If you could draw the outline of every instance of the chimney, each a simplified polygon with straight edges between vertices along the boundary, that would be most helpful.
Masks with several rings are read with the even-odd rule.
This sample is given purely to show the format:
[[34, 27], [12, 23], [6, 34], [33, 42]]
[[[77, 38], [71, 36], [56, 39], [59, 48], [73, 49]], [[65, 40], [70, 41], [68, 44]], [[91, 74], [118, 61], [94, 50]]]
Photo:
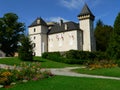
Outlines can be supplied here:
[[63, 23], [63, 20], [61, 18], [60, 21], [60, 27]]

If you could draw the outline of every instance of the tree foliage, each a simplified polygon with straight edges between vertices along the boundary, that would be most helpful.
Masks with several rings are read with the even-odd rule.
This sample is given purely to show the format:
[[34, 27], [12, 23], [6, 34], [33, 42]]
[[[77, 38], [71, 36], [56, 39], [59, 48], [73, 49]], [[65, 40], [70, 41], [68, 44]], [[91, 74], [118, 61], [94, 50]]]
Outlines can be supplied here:
[[24, 36], [21, 40], [20, 44], [21, 42], [21, 44], [18, 51], [19, 55], [19, 58], [22, 60], [28, 61], [32, 61], [33, 59], [33, 46], [32, 42], [29, 38], [29, 37]]
[[118, 13], [118, 15], [115, 20], [114, 25], [114, 33], [118, 35], [120, 35], [120, 13]]
[[5, 55], [8, 56], [13, 56], [14, 54], [14, 52], [16, 52], [18, 48], [18, 43], [20, 39], [21, 36], [23, 35], [25, 28], [24, 24], [18, 21], [19, 18], [16, 14], [12, 13], [6, 13], [8, 14], [3, 14], [5, 15], [1, 18], [0, 19], [0, 41], [1, 45], [2, 45], [0, 49], [7, 54]]
[[102, 24], [104, 23], [100, 20], [98, 20], [96, 25], [95, 32], [96, 43], [96, 47], [97, 51], [106, 51], [106, 50], [108, 46], [111, 35], [113, 31], [113, 28], [110, 26]]
[[110, 41], [109, 46], [107, 50], [108, 56], [113, 59], [120, 59], [120, 13], [118, 13], [118, 15], [115, 20], [114, 25], [114, 30]]

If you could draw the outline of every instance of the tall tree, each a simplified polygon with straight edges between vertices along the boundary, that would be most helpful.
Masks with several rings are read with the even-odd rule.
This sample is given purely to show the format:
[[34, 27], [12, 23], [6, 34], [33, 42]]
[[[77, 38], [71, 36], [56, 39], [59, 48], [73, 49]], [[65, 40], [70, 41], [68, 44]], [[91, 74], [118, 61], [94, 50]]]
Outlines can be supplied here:
[[21, 60], [28, 61], [32, 61], [33, 59], [33, 46], [32, 41], [28, 38], [30, 37], [23, 36], [25, 37], [22, 37], [20, 44], [21, 42], [21, 44], [18, 51], [19, 55], [19, 57]]
[[115, 59], [120, 59], [120, 14], [119, 12], [115, 20], [114, 25], [114, 30], [110, 41], [109, 46], [107, 50], [107, 52], [110, 58]]
[[119, 11], [118, 15], [115, 20], [114, 25], [114, 33], [118, 35], [120, 35], [120, 13]]
[[25, 29], [25, 27], [24, 23], [19, 22], [18, 19], [19, 19], [17, 15], [13, 13], [9, 13], [5, 14], [1, 19], [0, 17], [0, 42], [2, 46], [1, 45], [1, 50], [6, 53], [6, 56], [13, 56], [14, 54], [14, 52], [16, 52], [18, 47], [18, 43], [20, 39], [20, 38], [23, 34]]
[[103, 22], [99, 19], [96, 24], [97, 28], [99, 26], [104, 26]]
[[96, 43], [96, 47], [97, 51], [106, 51], [106, 49], [107, 49], [110, 38], [111, 34], [112, 34], [113, 28], [110, 26], [102, 24], [104, 23], [100, 20], [98, 20], [96, 25], [95, 32]]

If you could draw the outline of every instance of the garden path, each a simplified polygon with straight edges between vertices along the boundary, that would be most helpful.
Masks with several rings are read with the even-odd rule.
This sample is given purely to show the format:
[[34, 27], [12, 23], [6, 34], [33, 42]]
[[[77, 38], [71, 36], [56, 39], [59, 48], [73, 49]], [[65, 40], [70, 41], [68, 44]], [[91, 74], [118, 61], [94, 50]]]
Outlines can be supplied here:
[[[95, 75], [81, 74], [74, 72], [70, 71], [73, 69], [82, 68], [86, 68], [84, 67], [80, 66], [82, 67], [72, 67], [60, 68], [56, 68], [42, 69], [43, 70], [50, 70], [52, 74], [57, 75], [68, 76], [77, 77], [81, 77], [94, 78], [108, 79], [120, 80], [120, 78], [116, 77], [102, 76]], [[8, 68], [12, 69], [15, 67], [13, 66], [2, 64], [0, 64], [0, 68], [6, 68], [10, 67]]]
[[95, 75], [81, 74], [74, 72], [70, 71], [73, 69], [82, 68], [86, 68], [84, 67], [66, 67], [68, 68], [63, 68], [59, 69], [61, 68], [53, 69], [48, 69], [50, 70], [52, 74], [57, 75], [70, 76], [77, 77], [81, 77], [94, 78], [108, 79], [120, 80], [120, 78], [116, 77], [103, 76]]

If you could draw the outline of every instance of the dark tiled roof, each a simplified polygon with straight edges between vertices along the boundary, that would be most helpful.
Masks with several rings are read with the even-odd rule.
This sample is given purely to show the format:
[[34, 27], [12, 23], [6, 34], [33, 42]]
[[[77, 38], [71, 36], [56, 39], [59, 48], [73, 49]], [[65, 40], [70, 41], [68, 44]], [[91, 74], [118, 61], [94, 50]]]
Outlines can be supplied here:
[[[70, 21], [71, 22], [66, 22], [60, 25], [59, 23], [55, 24], [51, 29], [52, 30], [49, 30], [48, 34], [51, 34], [63, 32], [73, 30], [79, 30], [79, 24], [78, 24], [74, 22]], [[67, 25], [67, 30], [65, 30], [65, 25]]]
[[38, 25], [42, 25], [47, 26], [46, 22], [41, 18], [37, 18], [29, 27], [37, 26]]
[[85, 4], [82, 10], [78, 16], [78, 17], [81, 16], [86, 15], [90, 15], [94, 16], [90, 10], [87, 4]]

